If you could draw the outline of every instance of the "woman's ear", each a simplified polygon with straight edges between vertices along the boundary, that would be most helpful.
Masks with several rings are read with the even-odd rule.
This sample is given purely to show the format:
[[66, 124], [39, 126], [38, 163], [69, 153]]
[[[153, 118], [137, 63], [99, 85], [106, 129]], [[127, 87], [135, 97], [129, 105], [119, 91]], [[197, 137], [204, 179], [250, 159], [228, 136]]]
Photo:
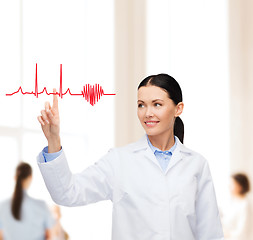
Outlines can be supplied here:
[[184, 103], [183, 102], [179, 102], [176, 107], [176, 110], [175, 117], [177, 117], [182, 114], [184, 106]]

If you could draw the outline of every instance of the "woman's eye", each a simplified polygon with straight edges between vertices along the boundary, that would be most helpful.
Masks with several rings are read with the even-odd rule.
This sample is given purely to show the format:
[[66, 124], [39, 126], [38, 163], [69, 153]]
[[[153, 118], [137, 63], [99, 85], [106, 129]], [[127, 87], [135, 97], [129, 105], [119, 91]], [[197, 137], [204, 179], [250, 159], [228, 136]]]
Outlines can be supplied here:
[[159, 103], [155, 103], [155, 106], [161, 106], [161, 104]]
[[143, 104], [138, 104], [138, 108], [142, 108], [143, 106]]

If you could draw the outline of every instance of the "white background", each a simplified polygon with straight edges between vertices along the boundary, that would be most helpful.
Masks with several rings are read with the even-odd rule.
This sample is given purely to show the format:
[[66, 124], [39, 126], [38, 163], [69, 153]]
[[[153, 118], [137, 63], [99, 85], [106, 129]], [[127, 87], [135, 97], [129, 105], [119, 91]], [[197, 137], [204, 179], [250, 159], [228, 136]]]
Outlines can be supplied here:
[[[38, 62], [38, 80], [40, 92], [45, 86], [50, 92], [54, 87], [59, 88], [59, 79], [60, 64], [63, 64], [63, 90], [69, 88], [77, 94], [85, 84], [100, 84], [106, 93], [114, 93], [114, 82], [121, 79], [114, 79], [114, 4], [112, 0], [105, 1], [99, 0], [47, 1], [29, 0], [19, 1], [0, 1], [0, 107], [1, 111], [0, 124], [0, 141], [1, 157], [0, 180], [0, 200], [11, 196], [14, 185], [14, 171], [18, 162], [22, 160], [30, 163], [34, 171], [34, 179], [29, 192], [31, 196], [46, 200], [50, 206], [52, 203], [36, 165], [36, 156], [47, 144], [36, 118], [46, 101], [52, 101], [52, 97], [40, 95], [38, 99], [31, 95], [18, 94], [7, 98], [4, 94], [16, 91], [20, 85], [24, 91], [34, 91], [35, 65]], [[185, 145], [204, 155], [209, 161], [216, 188], [218, 201], [222, 204], [227, 184], [229, 165], [229, 116], [228, 49], [227, 2], [223, 0], [196, 0], [190, 1], [184, 0], [147, 0], [146, 37], [146, 75], [164, 72], [173, 76], [182, 86], [185, 108], [182, 116], [185, 126]], [[93, 107], [81, 97], [66, 96], [59, 100], [62, 144], [69, 160], [69, 164], [73, 172], [81, 171], [104, 155], [114, 144], [114, 96], [102, 96], [101, 100]], [[62, 224], [72, 239], [111, 239], [111, 215], [112, 207], [110, 202], [101, 202], [86, 207], [70, 208], [62, 207]]]

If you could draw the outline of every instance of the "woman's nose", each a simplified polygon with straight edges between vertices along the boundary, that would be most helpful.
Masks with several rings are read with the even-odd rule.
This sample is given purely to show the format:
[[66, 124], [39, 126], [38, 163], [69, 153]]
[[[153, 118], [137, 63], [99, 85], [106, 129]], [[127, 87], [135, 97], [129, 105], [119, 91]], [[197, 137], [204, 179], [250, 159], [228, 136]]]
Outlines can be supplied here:
[[154, 116], [153, 112], [151, 108], [147, 108], [146, 115], [147, 118]]

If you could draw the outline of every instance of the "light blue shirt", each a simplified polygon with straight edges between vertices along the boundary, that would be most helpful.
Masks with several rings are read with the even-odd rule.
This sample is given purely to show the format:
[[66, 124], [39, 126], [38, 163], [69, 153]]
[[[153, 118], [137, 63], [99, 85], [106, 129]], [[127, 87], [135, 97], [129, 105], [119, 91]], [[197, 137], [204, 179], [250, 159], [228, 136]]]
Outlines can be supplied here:
[[42, 152], [45, 162], [49, 162], [53, 160], [59, 156], [62, 152], [62, 147], [60, 151], [53, 153], [48, 153], [48, 146], [44, 148]]
[[152, 151], [156, 157], [160, 165], [164, 172], [167, 168], [170, 160], [172, 156], [174, 150], [175, 150], [177, 143], [177, 138], [173, 138], [175, 139], [175, 143], [170, 149], [166, 151], [162, 151], [159, 149], [153, 146], [150, 141], [147, 135], [146, 134], [148, 142], [148, 143]]
[[23, 200], [22, 204], [21, 213], [21, 220], [17, 221], [13, 216], [11, 212], [11, 199], [3, 201], [0, 205], [0, 228], [3, 232], [3, 240], [45, 240], [45, 234], [46, 230], [52, 228], [55, 222], [45, 202], [40, 200], [34, 199], [30, 197], [24, 192]]

